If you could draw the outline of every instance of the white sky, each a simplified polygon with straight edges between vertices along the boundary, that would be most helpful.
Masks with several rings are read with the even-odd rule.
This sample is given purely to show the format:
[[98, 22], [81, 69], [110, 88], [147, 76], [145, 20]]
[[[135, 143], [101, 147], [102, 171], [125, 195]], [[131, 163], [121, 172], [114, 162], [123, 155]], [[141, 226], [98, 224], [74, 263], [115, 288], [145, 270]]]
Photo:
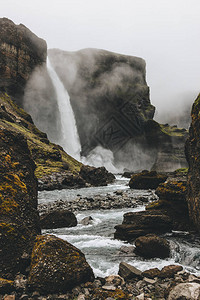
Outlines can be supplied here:
[[36, 0], [32, 1], [28, 0], [0, 0], [0, 17], [8, 17], [18, 24], [23, 23], [36, 34], [46, 40], [49, 48], [57, 48], [72, 51], [90, 47], [104, 49], [120, 53], [141, 57], [145, 59], [147, 64], [147, 82], [151, 90], [151, 102], [157, 107], [158, 111], [167, 111], [171, 106], [173, 110], [178, 110], [181, 103], [185, 101], [193, 101], [200, 91], [200, 0], [58, 0], [54, 1], [50, 0]]

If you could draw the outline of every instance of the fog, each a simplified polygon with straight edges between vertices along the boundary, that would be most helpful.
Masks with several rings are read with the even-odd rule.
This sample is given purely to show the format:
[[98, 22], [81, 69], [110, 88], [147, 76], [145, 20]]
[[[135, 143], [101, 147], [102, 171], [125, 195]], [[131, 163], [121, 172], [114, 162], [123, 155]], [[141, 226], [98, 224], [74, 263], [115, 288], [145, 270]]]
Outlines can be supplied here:
[[200, 26], [199, 12], [200, 8], [200, 1], [196, 0], [122, 0], [104, 0], [98, 1], [90, 0], [80, 1], [82, 0], [33, 1], [21, 0], [17, 2], [12, 0], [1, 0], [1, 17], [8, 17], [16, 23], [23, 23], [35, 33], [46, 40], [49, 48], [58, 48], [69, 51], [73, 51], [85, 48], [98, 48], [120, 53], [141, 57], [145, 59], [147, 64], [147, 82], [150, 87], [152, 104], [156, 105], [157, 111], [156, 118], [161, 122], [168, 122], [168, 117], [173, 121], [173, 114], [177, 115], [177, 109], [181, 112], [184, 103], [189, 110], [191, 104], [200, 90], [199, 80], [200, 76], [200, 42], [199, 38]]

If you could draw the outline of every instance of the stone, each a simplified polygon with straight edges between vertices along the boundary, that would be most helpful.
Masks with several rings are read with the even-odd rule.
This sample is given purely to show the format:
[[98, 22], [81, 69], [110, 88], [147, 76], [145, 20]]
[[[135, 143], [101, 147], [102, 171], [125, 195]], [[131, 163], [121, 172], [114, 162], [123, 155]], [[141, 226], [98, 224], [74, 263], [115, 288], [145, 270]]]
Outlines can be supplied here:
[[146, 294], [142, 293], [134, 298], [136, 299], [134, 300], [144, 300], [145, 299], [145, 295]]
[[14, 281], [14, 285], [17, 291], [18, 290], [25, 290], [27, 285], [27, 280], [26, 276], [25, 276], [22, 274], [17, 274], [17, 276], [16, 276]]
[[77, 298], [77, 300], [85, 300], [85, 295], [84, 294], [80, 294]]
[[130, 241], [134, 241], [137, 237], [151, 233], [161, 234], [162, 233], [170, 232], [172, 228], [172, 222], [171, 218], [162, 211], [154, 210], [150, 210], [152, 211], [131, 212], [124, 214], [123, 222], [122, 225], [116, 225], [115, 227], [116, 231], [113, 236], [117, 239], [125, 240]]
[[56, 210], [52, 211], [49, 211], [51, 212], [45, 214], [40, 217], [40, 223], [41, 229], [51, 229], [69, 227], [73, 227], [77, 226], [77, 221], [76, 217], [73, 212], [68, 211], [64, 210]]
[[185, 300], [199, 300], [200, 298], [200, 284], [198, 283], [181, 283], [177, 285], [170, 291], [168, 298], [168, 300], [184, 299]]
[[102, 285], [102, 289], [110, 291], [115, 291], [116, 289], [117, 288], [113, 285], [109, 285], [107, 284], [103, 286]]
[[142, 173], [134, 174], [132, 175], [130, 180], [129, 183], [130, 188], [135, 189], [156, 189], [160, 183], [162, 183], [166, 181], [167, 177], [166, 175], [160, 174], [159, 174], [155, 171], [149, 171], [151, 172], [144, 170], [146, 171], [140, 172]]
[[158, 281], [155, 279], [149, 279], [151, 278], [144, 277], [144, 279], [143, 280], [149, 284], [154, 284]]
[[142, 272], [142, 276], [152, 279], [159, 276], [160, 272], [161, 271], [157, 268], [151, 268], [153, 269], [149, 269]]
[[150, 234], [148, 235], [139, 237], [135, 240], [135, 244], [136, 248], [135, 247], [135, 252], [139, 255], [146, 258], [153, 258], [157, 257], [160, 258], [164, 258], [169, 257], [170, 253], [170, 246], [168, 241], [156, 235]]
[[124, 279], [120, 276], [118, 275], [110, 275], [106, 277], [105, 276], [106, 284], [110, 284], [116, 286], [116, 287], [119, 286], [123, 286], [125, 283]]
[[93, 186], [101, 186], [109, 184], [107, 183], [111, 183], [114, 181], [115, 177], [112, 173], [108, 172], [105, 167], [101, 167], [97, 168], [83, 165], [81, 168], [80, 173], [79, 173], [82, 178]]
[[89, 225], [93, 223], [93, 218], [90, 216], [84, 218], [80, 221], [80, 225], [81, 224], [86, 226]]
[[183, 267], [178, 265], [170, 265], [163, 267], [158, 276], [161, 278], [169, 278], [174, 277], [175, 274], [183, 270]]
[[118, 274], [126, 280], [134, 278], [142, 278], [142, 272], [133, 266], [125, 262], [121, 262], [119, 266], [119, 270]]
[[33, 290], [35, 289], [44, 294], [61, 292], [65, 292], [80, 284], [85, 282], [94, 280], [94, 276], [93, 272], [91, 268], [86, 261], [83, 253], [75, 247], [63, 240], [54, 236], [48, 235], [43, 236], [38, 236], [35, 243], [32, 254], [31, 265], [29, 276], [29, 284]]

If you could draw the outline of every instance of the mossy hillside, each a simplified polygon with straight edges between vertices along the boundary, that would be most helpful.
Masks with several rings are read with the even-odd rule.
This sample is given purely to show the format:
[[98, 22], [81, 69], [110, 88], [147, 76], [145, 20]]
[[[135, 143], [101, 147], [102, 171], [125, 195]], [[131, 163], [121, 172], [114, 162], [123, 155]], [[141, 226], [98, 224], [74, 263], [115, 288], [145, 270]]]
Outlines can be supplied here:
[[32, 121], [31, 117], [22, 109], [12, 102], [9, 96], [5, 94], [0, 94], [0, 104], [5, 107], [3, 111], [8, 117], [9, 118], [3, 117], [1, 120], [1, 125], [8, 129], [10, 128], [15, 131], [22, 133], [26, 137], [30, 151], [34, 160], [36, 164], [36, 168], [35, 173], [38, 178], [42, 178], [43, 176], [58, 172], [71, 172], [75, 174], [78, 174], [82, 165], [81, 163], [80, 163], [64, 152], [64, 150], [59, 146], [49, 142], [45, 133], [43, 133], [36, 128]]

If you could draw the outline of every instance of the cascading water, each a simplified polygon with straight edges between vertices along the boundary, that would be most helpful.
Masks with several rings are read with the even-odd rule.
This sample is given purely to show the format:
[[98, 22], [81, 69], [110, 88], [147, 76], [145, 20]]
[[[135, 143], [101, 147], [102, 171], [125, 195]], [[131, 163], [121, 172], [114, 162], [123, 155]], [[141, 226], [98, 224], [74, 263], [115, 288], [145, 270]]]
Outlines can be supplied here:
[[80, 143], [79, 136], [77, 130], [75, 118], [72, 107], [71, 108], [70, 98], [68, 93], [63, 84], [59, 78], [50, 61], [48, 57], [47, 60], [47, 67], [49, 75], [51, 79], [56, 92], [58, 107], [60, 115], [61, 125], [62, 138], [59, 144], [62, 146], [67, 153], [76, 159], [80, 161], [81, 144]]

